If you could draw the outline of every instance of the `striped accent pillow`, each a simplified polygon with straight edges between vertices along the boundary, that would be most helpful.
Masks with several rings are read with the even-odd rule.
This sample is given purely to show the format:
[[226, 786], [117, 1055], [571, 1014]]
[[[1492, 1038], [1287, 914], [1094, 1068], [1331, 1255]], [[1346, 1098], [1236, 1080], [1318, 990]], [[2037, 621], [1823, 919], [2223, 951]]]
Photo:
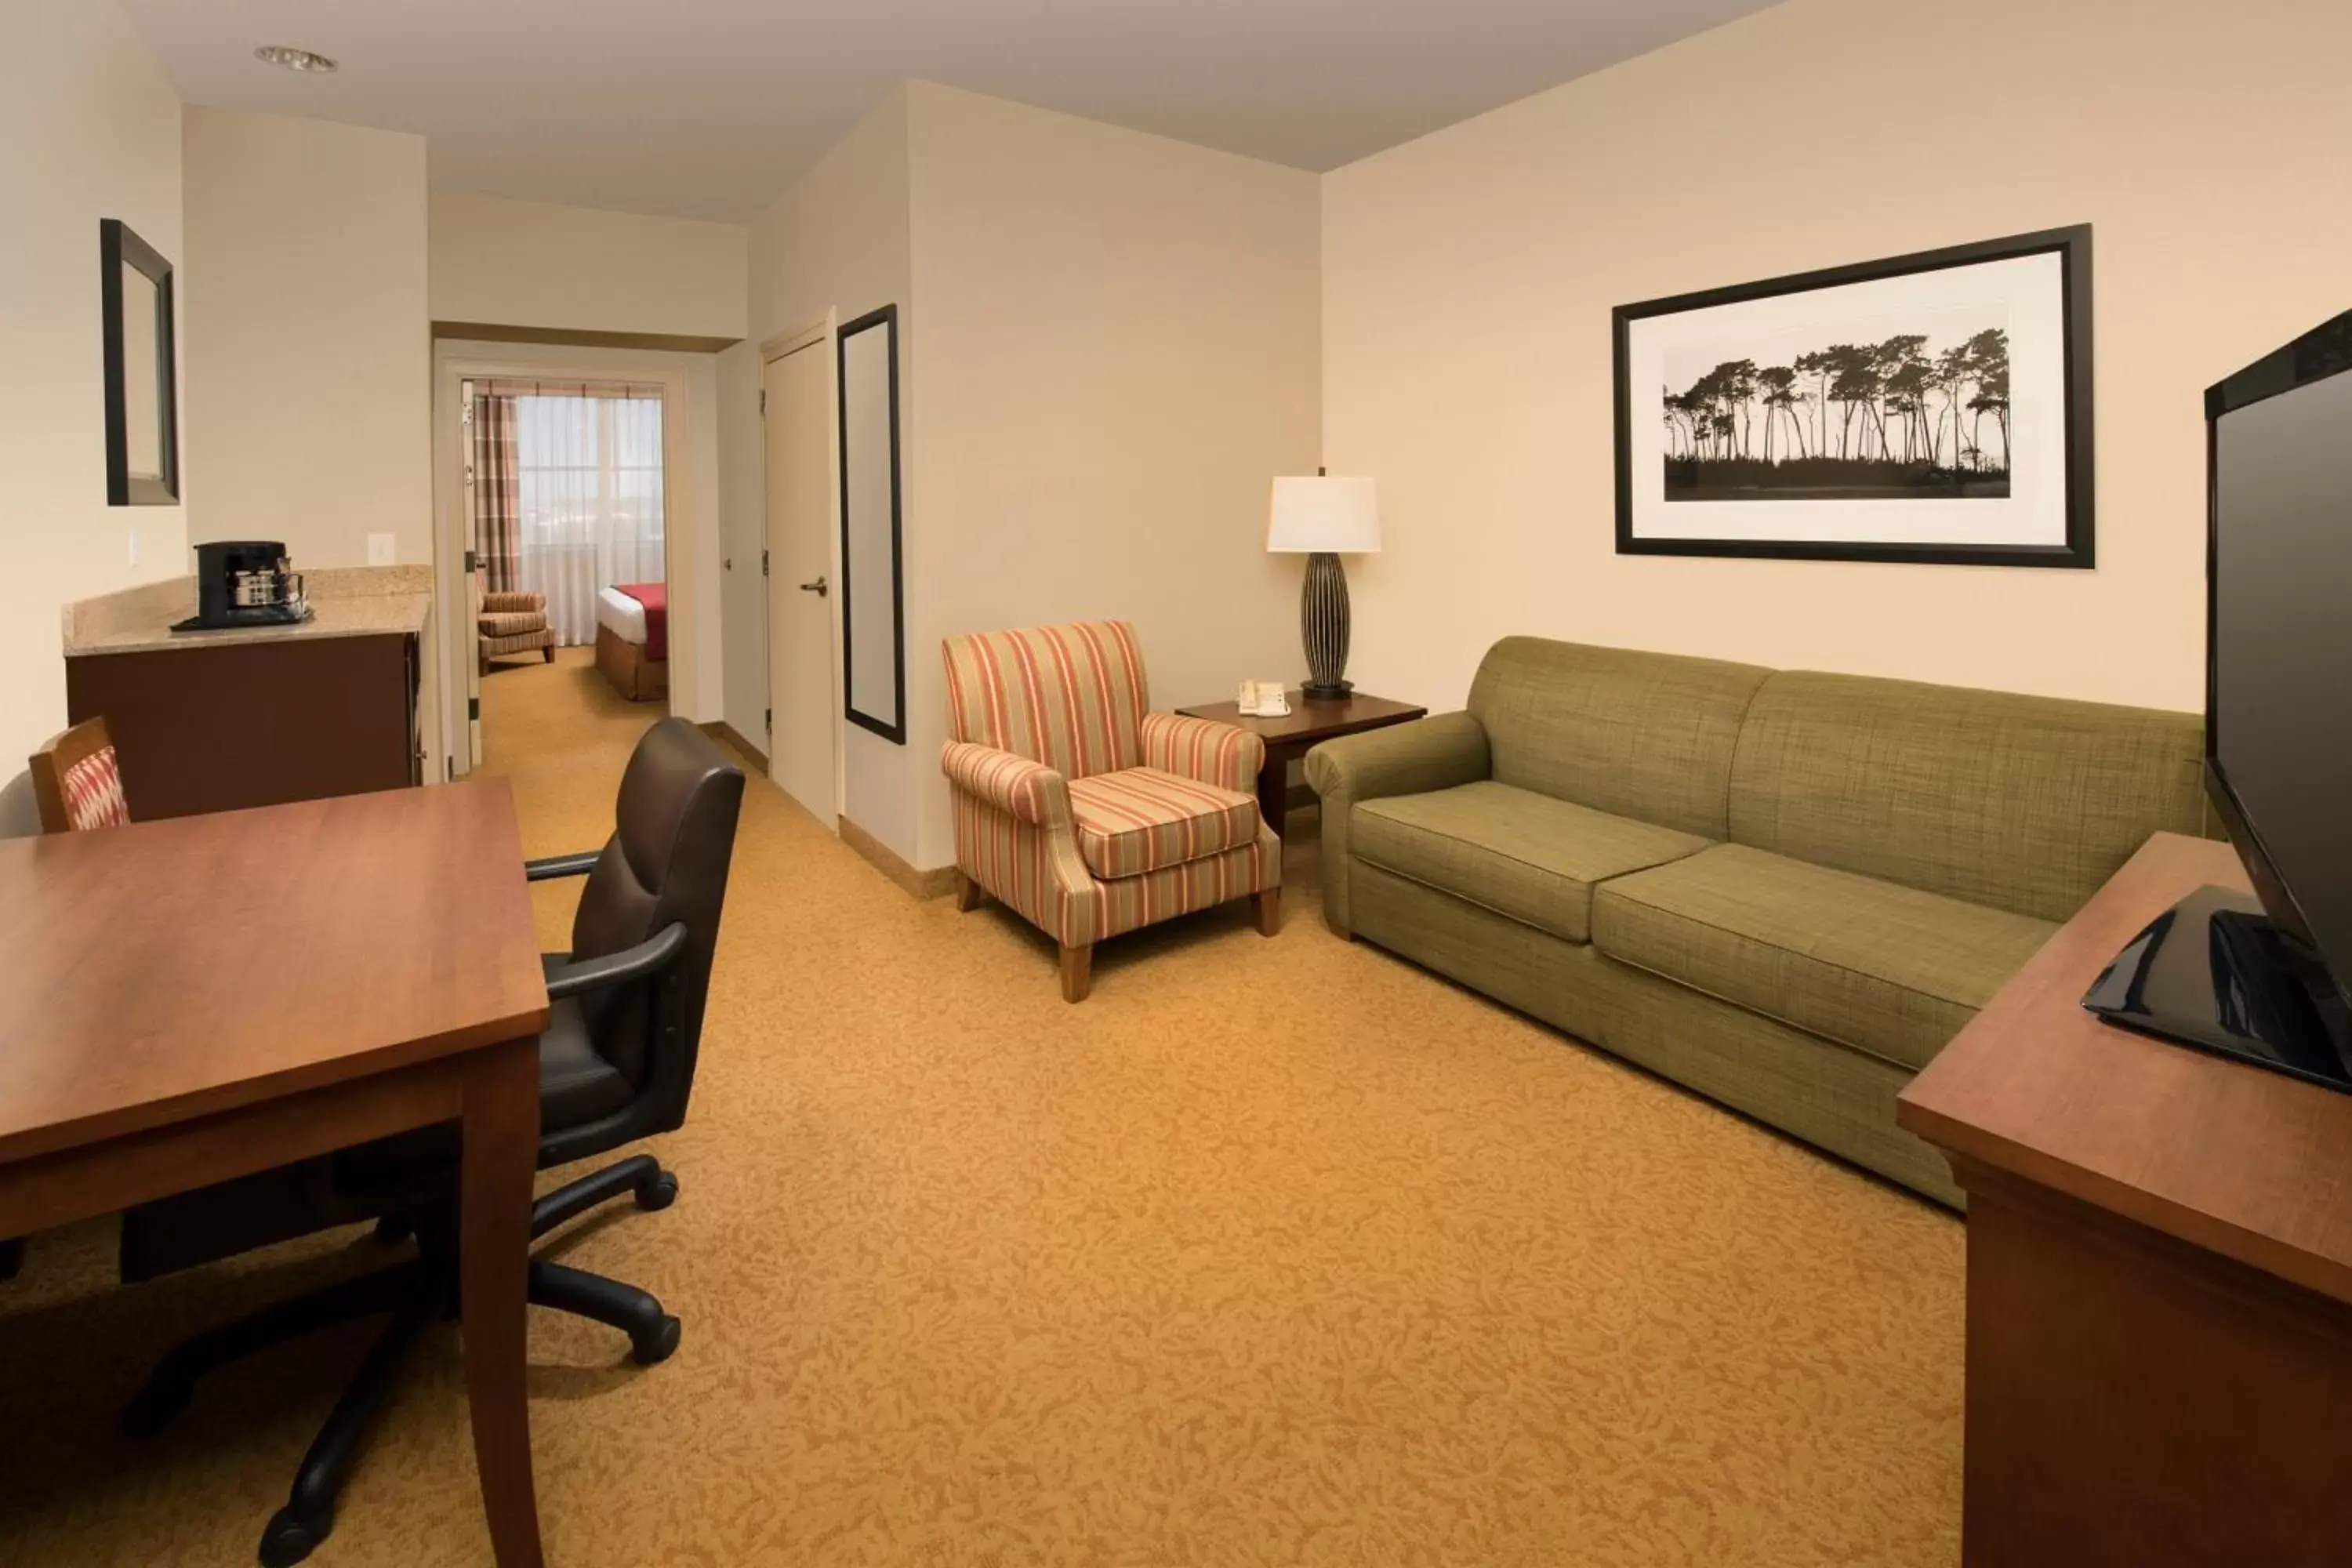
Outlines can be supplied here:
[[1068, 793], [1080, 856], [1096, 877], [1111, 881], [1216, 855], [1252, 843], [1258, 832], [1259, 815], [1255, 796], [1150, 768], [1139, 767], [1068, 781]]
[[130, 822], [114, 747], [109, 745], [81, 759], [63, 773], [61, 785], [69, 829], [78, 831], [123, 826]]
[[1143, 663], [1131, 627], [1124, 622], [1095, 622], [954, 637], [944, 640], [950, 738], [1015, 753], [1046, 764], [1072, 781], [1141, 763], [1140, 722], [1149, 707]]

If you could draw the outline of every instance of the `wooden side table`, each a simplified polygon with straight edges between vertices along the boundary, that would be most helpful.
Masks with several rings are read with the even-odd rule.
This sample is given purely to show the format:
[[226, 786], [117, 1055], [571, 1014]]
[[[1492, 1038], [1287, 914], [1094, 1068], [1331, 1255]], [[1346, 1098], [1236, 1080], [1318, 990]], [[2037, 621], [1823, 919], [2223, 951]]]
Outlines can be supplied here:
[[1286, 693], [1291, 710], [1287, 716], [1271, 719], [1243, 716], [1235, 700], [1179, 708], [1179, 714], [1237, 725], [1256, 733], [1265, 745], [1256, 792], [1263, 819], [1279, 835], [1285, 833], [1288, 803], [1288, 764], [1324, 741], [1413, 721], [1426, 716], [1426, 708], [1357, 693], [1340, 700], [1309, 700], [1295, 689]]

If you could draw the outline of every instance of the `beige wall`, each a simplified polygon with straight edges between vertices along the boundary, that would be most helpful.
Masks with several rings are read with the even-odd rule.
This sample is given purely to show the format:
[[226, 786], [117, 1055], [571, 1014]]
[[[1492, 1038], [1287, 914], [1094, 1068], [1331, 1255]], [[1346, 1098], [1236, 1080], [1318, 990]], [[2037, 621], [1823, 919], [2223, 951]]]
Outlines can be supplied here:
[[368, 534], [392, 533], [399, 563], [429, 563], [432, 552], [425, 139], [415, 135], [191, 106], [184, 115], [188, 469], [191, 537], [284, 539], [298, 567], [366, 565]]
[[[2352, 99], [2341, 91], [2341, 63], [2352, 51], [2352, 6], [2305, 0], [1986, 0], [1961, 12], [1916, 0], [1798, 0], [1337, 172], [1325, 178], [1325, 461], [1381, 481], [1387, 552], [1352, 563], [1357, 680], [1372, 690], [1446, 706], [1461, 702], [1478, 657], [1499, 633], [1511, 632], [2187, 709], [2202, 706], [2202, 387], [2352, 303], [2352, 204], [2340, 199], [2352, 151]], [[1613, 553], [1610, 309], [1622, 302], [2079, 221], [2095, 226], [2098, 570], [2095, 572], [1616, 557]]]
[[[63, 603], [185, 571], [185, 528], [181, 507], [109, 508], [106, 504], [98, 228], [101, 217], [120, 218], [175, 265], [183, 262], [180, 103], [166, 78], [110, 0], [29, 0], [10, 5], [0, 58], [0, 182], [6, 215], [0, 244], [0, 563], [7, 597], [0, 631], [0, 781], [18, 773], [23, 756], [66, 723], [58, 610]], [[185, 297], [182, 297], [182, 358], [185, 361]], [[0, 805], [0, 832], [15, 816]], [[191, 449], [183, 423], [183, 458]]]
[[953, 862], [949, 796], [936, 764], [945, 729], [939, 640], [947, 634], [1101, 616], [1132, 620], [1145, 654], [1155, 706], [1227, 698], [1240, 678], [1299, 677], [1298, 559], [1265, 553], [1265, 505], [1273, 475], [1314, 471], [1319, 429], [1318, 180], [1304, 173], [930, 84], [910, 88], [914, 295], [921, 314], [909, 427], [908, 513], [920, 521], [908, 559], [909, 762], [921, 802], [918, 866]]
[[[755, 343], [832, 314], [843, 322], [887, 303], [900, 306], [901, 397], [908, 396], [915, 374], [911, 351], [917, 327], [909, 278], [908, 96], [896, 91], [762, 215], [751, 232], [749, 336]], [[918, 784], [905, 750], [855, 726], [841, 725], [843, 813], [910, 861], [917, 852]], [[761, 537], [764, 501], [758, 481], [762, 469], [738, 456], [722, 505], [722, 533], [732, 539]], [[764, 621], [730, 624], [728, 668], [764, 667]], [[910, 510], [903, 521], [910, 555], [922, 524]], [[759, 385], [755, 363], [750, 385]]]
[[[1313, 469], [1318, 436], [1319, 227], [1315, 176], [919, 81], [897, 93], [767, 212], [752, 231], [751, 336], [759, 341], [832, 314], [836, 321], [898, 305], [908, 743], [898, 747], [852, 725], [843, 728], [845, 814], [919, 868], [952, 863], [951, 816], [937, 763], [945, 730], [939, 643], [948, 633], [1109, 616], [1137, 622], [1159, 703], [1218, 699], [1241, 677], [1297, 674], [1297, 563], [1264, 553], [1265, 504], [1271, 476]], [[760, 537], [756, 466], [731, 462], [721, 531], [742, 549]], [[730, 668], [753, 666], [761, 626], [735, 616], [727, 630]]]
[[741, 226], [626, 214], [453, 193], [435, 193], [430, 199], [430, 309], [435, 321], [618, 332], [735, 338], [745, 334], [749, 234]]

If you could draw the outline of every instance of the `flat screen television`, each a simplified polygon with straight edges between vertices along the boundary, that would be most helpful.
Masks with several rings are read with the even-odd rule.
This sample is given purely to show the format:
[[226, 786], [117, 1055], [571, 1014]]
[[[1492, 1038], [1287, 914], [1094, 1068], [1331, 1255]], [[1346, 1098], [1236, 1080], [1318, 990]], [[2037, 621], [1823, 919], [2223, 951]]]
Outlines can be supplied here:
[[2111, 1021], [2352, 1091], [2352, 311], [2213, 385], [2206, 392], [2209, 529], [2205, 788], [2246, 868], [2256, 896], [2208, 887], [2168, 911], [2128, 945], [2085, 997], [2085, 1005]]

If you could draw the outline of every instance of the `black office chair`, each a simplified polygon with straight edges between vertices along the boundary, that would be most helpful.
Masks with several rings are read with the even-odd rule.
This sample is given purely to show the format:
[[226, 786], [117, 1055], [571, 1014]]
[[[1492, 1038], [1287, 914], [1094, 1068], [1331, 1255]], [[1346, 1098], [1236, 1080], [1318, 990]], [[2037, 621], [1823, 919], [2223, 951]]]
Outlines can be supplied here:
[[[693, 725], [671, 717], [652, 727], [631, 755], [619, 792], [614, 833], [601, 851], [529, 863], [530, 880], [586, 874], [568, 953], [544, 956], [552, 1016], [540, 1043], [542, 1170], [595, 1154], [682, 1124], [692, 1085], [708, 989], [744, 775]], [[341, 1487], [407, 1352], [430, 1321], [454, 1315], [457, 1279], [457, 1129], [449, 1124], [142, 1205], [124, 1215], [121, 1271], [128, 1283], [329, 1226], [376, 1218], [380, 1240], [418, 1244], [415, 1259], [272, 1306], [183, 1343], [165, 1357], [122, 1415], [133, 1435], [156, 1430], [187, 1402], [201, 1373], [287, 1339], [361, 1316], [390, 1311], [392, 1319], [304, 1457], [286, 1504], [268, 1522], [258, 1554], [272, 1568], [302, 1561], [330, 1531]], [[679, 1344], [680, 1321], [638, 1288], [536, 1258], [529, 1264], [529, 1300], [623, 1329], [640, 1364], [664, 1361]], [[626, 1193], [645, 1210], [665, 1208], [677, 1194], [677, 1177], [641, 1153], [569, 1184], [534, 1205], [533, 1238]]]

